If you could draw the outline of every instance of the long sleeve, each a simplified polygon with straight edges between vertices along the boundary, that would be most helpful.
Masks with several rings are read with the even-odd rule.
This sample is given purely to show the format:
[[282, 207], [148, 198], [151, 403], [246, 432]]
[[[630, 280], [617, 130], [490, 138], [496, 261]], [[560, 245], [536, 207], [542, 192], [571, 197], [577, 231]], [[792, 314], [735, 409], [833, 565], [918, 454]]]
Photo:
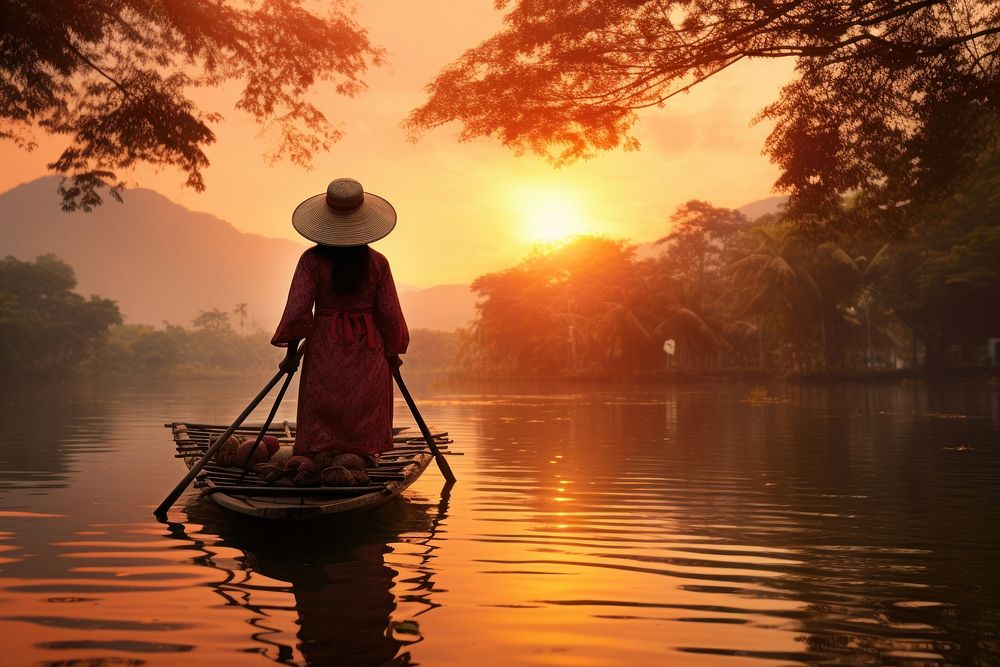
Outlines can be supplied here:
[[390, 268], [386, 265], [385, 274], [377, 292], [374, 307], [374, 315], [377, 326], [382, 337], [385, 351], [385, 357], [390, 358], [405, 353], [409, 342], [409, 332], [401, 308]]
[[313, 306], [316, 296], [316, 282], [309, 268], [307, 255], [303, 254], [298, 263], [293, 276], [286, 305], [281, 319], [271, 341], [272, 345], [286, 348], [291, 341], [308, 337], [312, 330], [313, 324]]

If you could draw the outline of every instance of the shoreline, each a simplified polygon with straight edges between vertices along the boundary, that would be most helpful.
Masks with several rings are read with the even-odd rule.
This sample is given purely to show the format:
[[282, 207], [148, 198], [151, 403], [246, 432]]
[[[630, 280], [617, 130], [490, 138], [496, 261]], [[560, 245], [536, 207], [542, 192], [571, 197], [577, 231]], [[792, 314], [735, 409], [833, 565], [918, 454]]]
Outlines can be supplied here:
[[[435, 381], [515, 383], [529, 382], [547, 384], [631, 384], [658, 385], [783, 382], [806, 384], [877, 383], [978, 381], [1000, 383], [1000, 367], [963, 367], [946, 369], [931, 374], [918, 369], [884, 369], [869, 371], [830, 371], [764, 372], [754, 369], [729, 369], [701, 372], [688, 370], [611, 372], [603, 371], [583, 372], [494, 374], [452, 370], [409, 369], [403, 364], [404, 377]], [[84, 371], [60, 375], [32, 373], [9, 374], [0, 381], [0, 386], [28, 381], [49, 384], [86, 381], [101, 382], [249, 380], [257, 381], [269, 376], [278, 369], [264, 368], [243, 370], [185, 367], [158, 372], [130, 371], [110, 371], [102, 372]]]
[[919, 369], [884, 369], [869, 371], [821, 371], [765, 372], [752, 369], [731, 369], [707, 372], [685, 371], [580, 372], [564, 372], [552, 374], [483, 374], [465, 371], [453, 371], [431, 372], [427, 374], [458, 381], [520, 382], [567, 383], [623, 383], [672, 385], [677, 384], [746, 382], [779, 382], [829, 384], [860, 382], [865, 383], [978, 381], [991, 382], [1000, 381], [1000, 368], [971, 368], [946, 369], [932, 374]]

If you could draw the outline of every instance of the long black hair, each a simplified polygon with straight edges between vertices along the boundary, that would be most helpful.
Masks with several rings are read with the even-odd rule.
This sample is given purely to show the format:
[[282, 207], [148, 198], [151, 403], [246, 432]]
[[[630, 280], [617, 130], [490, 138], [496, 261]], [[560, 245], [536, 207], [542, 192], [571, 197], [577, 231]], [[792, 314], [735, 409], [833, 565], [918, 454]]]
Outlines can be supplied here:
[[364, 281], [367, 276], [370, 258], [368, 245], [346, 247], [322, 246], [322, 252], [332, 259], [332, 269], [331, 288], [335, 293], [344, 295], [356, 292]]

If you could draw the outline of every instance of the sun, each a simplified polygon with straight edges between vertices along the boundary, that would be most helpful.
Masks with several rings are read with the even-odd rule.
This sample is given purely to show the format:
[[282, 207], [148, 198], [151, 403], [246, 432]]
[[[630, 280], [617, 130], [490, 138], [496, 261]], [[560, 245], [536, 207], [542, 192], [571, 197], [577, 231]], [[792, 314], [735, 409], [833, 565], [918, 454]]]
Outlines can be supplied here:
[[519, 206], [518, 216], [520, 220], [524, 237], [530, 242], [539, 243], [552, 243], [586, 233], [588, 228], [587, 217], [581, 199], [569, 191], [535, 186], [523, 188], [518, 197]]

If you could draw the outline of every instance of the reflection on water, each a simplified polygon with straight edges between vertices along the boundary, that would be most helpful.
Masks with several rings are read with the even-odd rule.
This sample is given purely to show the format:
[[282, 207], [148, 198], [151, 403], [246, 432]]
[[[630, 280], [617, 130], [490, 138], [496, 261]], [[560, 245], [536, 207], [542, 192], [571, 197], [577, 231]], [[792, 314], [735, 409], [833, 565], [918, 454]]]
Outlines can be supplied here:
[[1000, 392], [989, 386], [775, 386], [787, 402], [762, 406], [742, 403], [747, 387], [599, 388], [552, 390], [415, 388], [428, 420], [451, 431], [463, 456], [450, 459], [461, 482], [442, 499], [439, 476], [430, 469], [403, 501], [355, 521], [284, 527], [242, 519], [187, 494], [164, 526], [151, 521], [150, 511], [183, 473], [161, 423], [176, 417], [223, 422], [255, 388], [229, 381], [170, 385], [3, 389], [0, 419], [0, 625], [5, 664], [298, 664], [735, 665], [842, 664], [901, 665], [1000, 664], [1000, 437]]
[[[433, 608], [434, 572], [427, 567], [437, 547], [432, 543], [439, 525], [447, 517], [447, 493], [434, 509], [411, 502], [399, 502], [368, 519], [344, 521], [327, 530], [304, 524], [277, 526], [232, 516], [211, 504], [190, 501], [184, 511], [185, 521], [169, 524], [170, 535], [186, 547], [201, 552], [191, 562], [219, 570], [223, 577], [210, 586], [226, 605], [246, 611], [243, 621], [251, 627], [256, 653], [276, 662], [294, 664], [297, 650], [309, 665], [410, 665], [409, 645], [421, 641], [419, 616]], [[415, 561], [394, 595], [393, 590], [401, 573], [386, 563], [386, 555], [399, 551], [403, 544]], [[411, 611], [412, 617], [394, 621], [397, 608], [396, 594]], [[230, 548], [241, 554], [233, 559]]]

